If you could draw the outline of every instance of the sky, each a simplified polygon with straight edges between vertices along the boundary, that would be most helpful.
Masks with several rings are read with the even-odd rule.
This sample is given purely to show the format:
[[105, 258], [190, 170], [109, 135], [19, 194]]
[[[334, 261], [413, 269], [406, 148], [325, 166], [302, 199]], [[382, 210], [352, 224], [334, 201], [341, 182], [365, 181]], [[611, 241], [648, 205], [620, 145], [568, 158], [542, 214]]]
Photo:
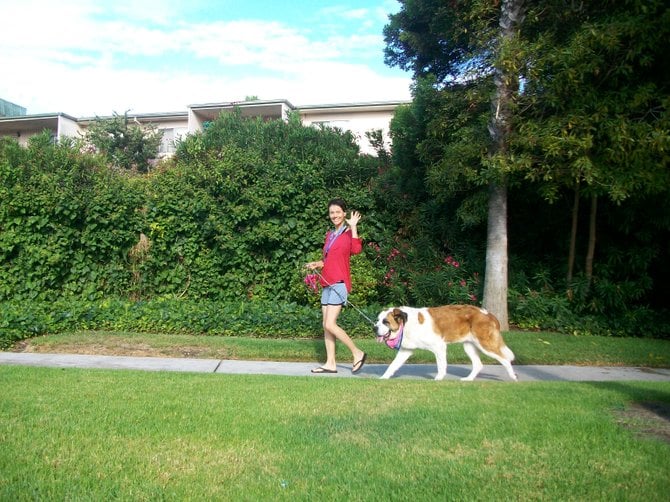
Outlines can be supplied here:
[[400, 4], [395, 0], [65, 0], [0, 0], [0, 98], [25, 107], [28, 114], [63, 112], [76, 117], [108, 116], [114, 113], [144, 113], [186, 111], [188, 105], [237, 101], [253, 96], [263, 100], [284, 99], [297, 106], [305, 105], [400, 100], [410, 99], [411, 74], [384, 64], [383, 28], [388, 22], [388, 15], [400, 11]]

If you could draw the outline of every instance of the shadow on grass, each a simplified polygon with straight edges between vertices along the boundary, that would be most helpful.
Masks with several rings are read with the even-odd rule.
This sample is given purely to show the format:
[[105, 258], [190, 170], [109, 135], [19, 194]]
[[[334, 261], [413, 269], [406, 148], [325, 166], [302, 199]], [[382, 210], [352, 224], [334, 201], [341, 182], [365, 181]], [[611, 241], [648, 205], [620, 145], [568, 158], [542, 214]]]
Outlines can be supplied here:
[[593, 382], [592, 384], [600, 390], [607, 390], [626, 395], [629, 401], [624, 409], [614, 410], [614, 414], [619, 425], [626, 429], [630, 430], [643, 437], [652, 437], [670, 444], [670, 392], [665, 392], [653, 389], [642, 389], [630, 385], [625, 382]]

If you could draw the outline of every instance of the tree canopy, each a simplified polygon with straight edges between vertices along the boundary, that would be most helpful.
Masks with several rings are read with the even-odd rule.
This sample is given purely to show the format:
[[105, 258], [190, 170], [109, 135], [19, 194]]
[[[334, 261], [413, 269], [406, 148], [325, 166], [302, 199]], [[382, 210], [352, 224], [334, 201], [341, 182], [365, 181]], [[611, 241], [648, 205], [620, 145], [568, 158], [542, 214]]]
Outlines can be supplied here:
[[152, 161], [156, 161], [163, 133], [155, 127], [151, 125], [144, 126], [138, 123], [130, 122], [127, 111], [124, 115], [115, 114], [112, 118], [98, 118], [88, 126], [85, 136], [86, 142], [103, 155], [111, 165], [118, 168], [140, 172], [146, 172], [151, 169]]
[[[537, 282], [551, 289], [571, 264], [569, 249], [585, 261], [569, 278], [568, 298], [581, 313], [631, 308], [652, 289], [651, 270], [665, 269], [659, 261], [664, 248], [667, 254], [667, 217], [648, 222], [643, 204], [667, 200], [670, 78], [664, 57], [670, 28], [668, 2], [631, 0], [614, 2], [525, 1], [518, 37], [510, 46], [501, 45], [497, 25], [513, 2], [402, 0], [400, 12], [392, 15], [385, 31], [387, 63], [411, 70], [415, 77], [413, 104], [397, 116], [393, 124], [395, 171], [409, 178], [393, 185], [423, 187], [411, 193], [424, 197], [407, 210], [412, 214], [430, 213], [435, 216], [415, 231], [436, 233], [433, 241], [438, 248], [457, 249], [456, 237], [476, 236], [469, 244], [481, 250], [481, 230], [486, 211], [482, 186], [502, 174], [509, 175], [512, 282], [546, 268], [554, 279]], [[495, 71], [502, 66], [518, 84], [510, 109], [508, 145], [504, 156], [491, 155], [490, 105], [496, 82]], [[587, 197], [591, 210], [581, 212], [578, 201]], [[656, 235], [656, 243], [642, 236]], [[614, 214], [627, 222], [611, 220]], [[520, 263], [529, 270], [514, 269]], [[518, 284], [513, 284], [512, 301]], [[527, 210], [537, 217], [528, 219]]]

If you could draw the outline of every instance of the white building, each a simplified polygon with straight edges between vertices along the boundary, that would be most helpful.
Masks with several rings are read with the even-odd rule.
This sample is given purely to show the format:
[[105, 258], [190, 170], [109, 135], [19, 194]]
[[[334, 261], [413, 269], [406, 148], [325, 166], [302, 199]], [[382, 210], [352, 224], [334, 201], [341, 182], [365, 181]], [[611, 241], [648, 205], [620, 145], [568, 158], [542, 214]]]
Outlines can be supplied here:
[[[163, 131], [163, 141], [159, 152], [160, 156], [170, 155], [175, 149], [175, 140], [195, 131], [201, 131], [206, 123], [215, 120], [221, 114], [238, 108], [243, 116], [285, 120], [290, 112], [298, 113], [304, 125], [325, 125], [351, 131], [357, 139], [361, 153], [375, 154], [364, 133], [374, 130], [380, 130], [390, 146], [389, 126], [395, 110], [398, 106], [409, 103], [406, 101], [374, 102], [319, 105], [296, 107], [286, 100], [248, 101], [188, 105], [187, 111], [158, 113], [128, 114], [129, 119], [142, 125], [151, 125]], [[21, 115], [0, 117], [0, 136], [13, 136], [24, 146], [30, 137], [47, 130], [51, 131], [55, 139], [67, 136], [76, 137], [84, 134], [88, 126], [97, 119], [110, 117], [88, 117], [76, 118], [64, 113]]]

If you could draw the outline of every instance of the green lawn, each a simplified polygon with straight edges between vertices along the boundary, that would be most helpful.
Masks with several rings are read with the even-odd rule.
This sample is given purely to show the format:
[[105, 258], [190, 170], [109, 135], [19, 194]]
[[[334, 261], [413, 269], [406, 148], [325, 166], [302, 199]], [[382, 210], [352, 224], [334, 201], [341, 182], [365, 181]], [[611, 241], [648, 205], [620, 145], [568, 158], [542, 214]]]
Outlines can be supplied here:
[[623, 418], [622, 412], [636, 404], [670, 407], [670, 382], [568, 383], [433, 382], [402, 380], [337, 379], [36, 368], [0, 366], [0, 500], [499, 500], [666, 500], [670, 487], [670, 443], [639, 433], [648, 427], [637, 418]]

